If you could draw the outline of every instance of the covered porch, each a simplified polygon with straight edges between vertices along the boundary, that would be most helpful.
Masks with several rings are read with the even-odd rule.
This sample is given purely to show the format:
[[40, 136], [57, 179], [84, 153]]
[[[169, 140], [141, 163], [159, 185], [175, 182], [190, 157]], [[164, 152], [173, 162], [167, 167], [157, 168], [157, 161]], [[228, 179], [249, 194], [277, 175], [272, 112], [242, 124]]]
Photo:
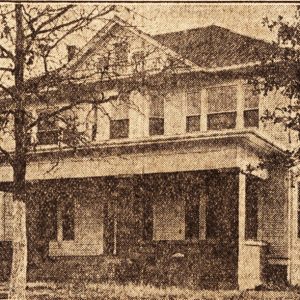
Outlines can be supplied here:
[[[203, 288], [231, 289], [237, 287], [241, 289], [254, 287], [263, 281], [264, 253], [267, 244], [262, 242], [264, 238], [264, 227], [262, 203], [266, 200], [266, 194], [272, 183], [269, 178], [264, 180], [252, 174], [246, 174], [243, 167], [245, 163], [256, 161], [256, 152], [243, 141], [230, 137], [230, 144], [227, 140], [215, 141], [207, 139], [198, 144], [195, 140], [188, 142], [177, 141], [177, 146], [168, 144], [163, 147], [153, 147], [151, 151], [142, 154], [134, 152], [120, 159], [123, 174], [116, 175], [110, 169], [103, 167], [91, 171], [99, 176], [84, 176], [90, 171], [85, 167], [87, 158], [76, 158], [74, 165], [82, 164], [81, 178], [70, 176], [71, 160], [65, 160], [58, 171], [50, 178], [32, 178], [28, 186], [27, 220], [30, 252], [29, 263], [29, 280], [62, 280], [78, 276], [92, 280], [139, 280], [159, 284], [197, 286]], [[65, 178], [55, 178], [61, 172], [65, 172]], [[125, 165], [136, 170], [129, 173]], [[154, 157], [157, 162], [150, 163], [150, 157]], [[137, 172], [140, 167], [143, 173]]]

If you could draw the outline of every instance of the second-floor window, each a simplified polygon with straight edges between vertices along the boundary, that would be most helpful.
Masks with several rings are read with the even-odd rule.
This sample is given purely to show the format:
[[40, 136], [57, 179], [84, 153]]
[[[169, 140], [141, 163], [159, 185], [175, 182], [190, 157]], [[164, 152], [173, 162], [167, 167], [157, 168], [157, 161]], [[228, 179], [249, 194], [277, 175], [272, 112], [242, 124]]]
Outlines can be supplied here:
[[113, 110], [110, 122], [110, 138], [113, 139], [124, 138], [128, 138], [129, 134], [129, 104], [127, 100], [125, 99], [121, 99], [123, 100], [119, 100], [115, 103], [113, 103]]
[[162, 96], [156, 95], [152, 95], [150, 102], [149, 124], [149, 134], [150, 136], [157, 135], [163, 135], [164, 133], [164, 99]]
[[200, 129], [200, 124], [201, 104], [201, 96], [200, 92], [196, 91], [198, 92], [191, 92], [187, 93], [187, 106], [186, 127], [186, 131], [189, 132], [199, 131]]
[[253, 90], [252, 86], [246, 85], [245, 88], [244, 92], [245, 98], [244, 119], [244, 127], [258, 127], [259, 125], [259, 95]]
[[207, 90], [208, 107], [207, 124], [208, 130], [213, 130], [232, 129], [236, 127], [236, 120], [237, 112], [236, 114], [237, 104], [237, 93], [236, 86], [221, 86], [219, 87], [214, 87]]
[[[60, 129], [55, 119], [46, 117], [51, 111], [42, 111], [38, 113], [42, 120], [39, 124], [38, 122], [37, 131], [37, 136], [38, 144], [41, 145], [45, 145], [58, 144], [59, 140], [60, 133]], [[45, 119], [42, 118], [45, 116]]]

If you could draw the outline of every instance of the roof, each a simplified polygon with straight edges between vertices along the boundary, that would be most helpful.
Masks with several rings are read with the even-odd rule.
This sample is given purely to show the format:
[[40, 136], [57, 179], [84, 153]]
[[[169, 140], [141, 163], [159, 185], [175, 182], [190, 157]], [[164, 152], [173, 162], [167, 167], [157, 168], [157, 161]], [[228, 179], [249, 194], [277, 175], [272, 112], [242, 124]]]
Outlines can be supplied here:
[[223, 67], [250, 63], [260, 61], [264, 57], [268, 57], [272, 53], [277, 52], [279, 48], [275, 45], [262, 40], [256, 39], [233, 32], [228, 29], [214, 25], [205, 27], [192, 29], [183, 31], [154, 35], [152, 37], [165, 46], [168, 47], [176, 52], [186, 59], [190, 60], [199, 66], [208, 68]]

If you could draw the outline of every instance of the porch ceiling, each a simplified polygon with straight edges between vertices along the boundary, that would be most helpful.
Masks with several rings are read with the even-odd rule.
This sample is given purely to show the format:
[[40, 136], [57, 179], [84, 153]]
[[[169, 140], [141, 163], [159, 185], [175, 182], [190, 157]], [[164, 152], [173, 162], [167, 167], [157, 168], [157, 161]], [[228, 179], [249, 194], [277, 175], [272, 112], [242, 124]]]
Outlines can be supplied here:
[[[145, 139], [109, 141], [86, 148], [79, 148], [75, 154], [73, 149], [68, 148], [58, 149], [40, 149], [35, 153], [29, 154], [27, 173], [27, 180], [95, 177], [155, 173], [161, 173], [228, 168], [242, 168], [248, 163], [254, 164], [258, 162], [260, 157], [271, 153], [284, 154], [287, 149], [273, 143], [255, 131], [245, 131], [227, 130], [229, 131], [197, 133], [180, 136], [173, 136], [153, 137]], [[12, 171], [10, 166], [3, 164], [0, 168], [0, 181], [7, 182], [12, 181]]]

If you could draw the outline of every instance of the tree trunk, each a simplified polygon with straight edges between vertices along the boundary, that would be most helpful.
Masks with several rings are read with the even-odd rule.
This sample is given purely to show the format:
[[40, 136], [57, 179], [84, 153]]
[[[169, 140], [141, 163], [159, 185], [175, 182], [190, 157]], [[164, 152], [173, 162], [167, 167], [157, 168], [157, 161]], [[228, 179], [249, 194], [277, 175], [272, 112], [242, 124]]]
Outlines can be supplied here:
[[26, 299], [26, 291], [27, 257], [27, 248], [26, 225], [26, 204], [22, 201], [14, 200], [13, 207], [13, 255], [11, 275], [10, 281], [9, 296], [9, 300], [21, 300]]
[[26, 299], [27, 259], [27, 244], [26, 221], [26, 183], [25, 179], [26, 173], [26, 130], [24, 106], [24, 66], [25, 62], [24, 45], [24, 35], [22, 10], [23, 10], [22, 4], [19, 3], [15, 4], [16, 26], [16, 38], [15, 61], [15, 98], [16, 108], [14, 116], [14, 126], [15, 148], [13, 167], [13, 172], [14, 176], [13, 181], [14, 186], [13, 195], [14, 204], [13, 215], [13, 256], [10, 282], [9, 299], [16, 300], [22, 300]]

